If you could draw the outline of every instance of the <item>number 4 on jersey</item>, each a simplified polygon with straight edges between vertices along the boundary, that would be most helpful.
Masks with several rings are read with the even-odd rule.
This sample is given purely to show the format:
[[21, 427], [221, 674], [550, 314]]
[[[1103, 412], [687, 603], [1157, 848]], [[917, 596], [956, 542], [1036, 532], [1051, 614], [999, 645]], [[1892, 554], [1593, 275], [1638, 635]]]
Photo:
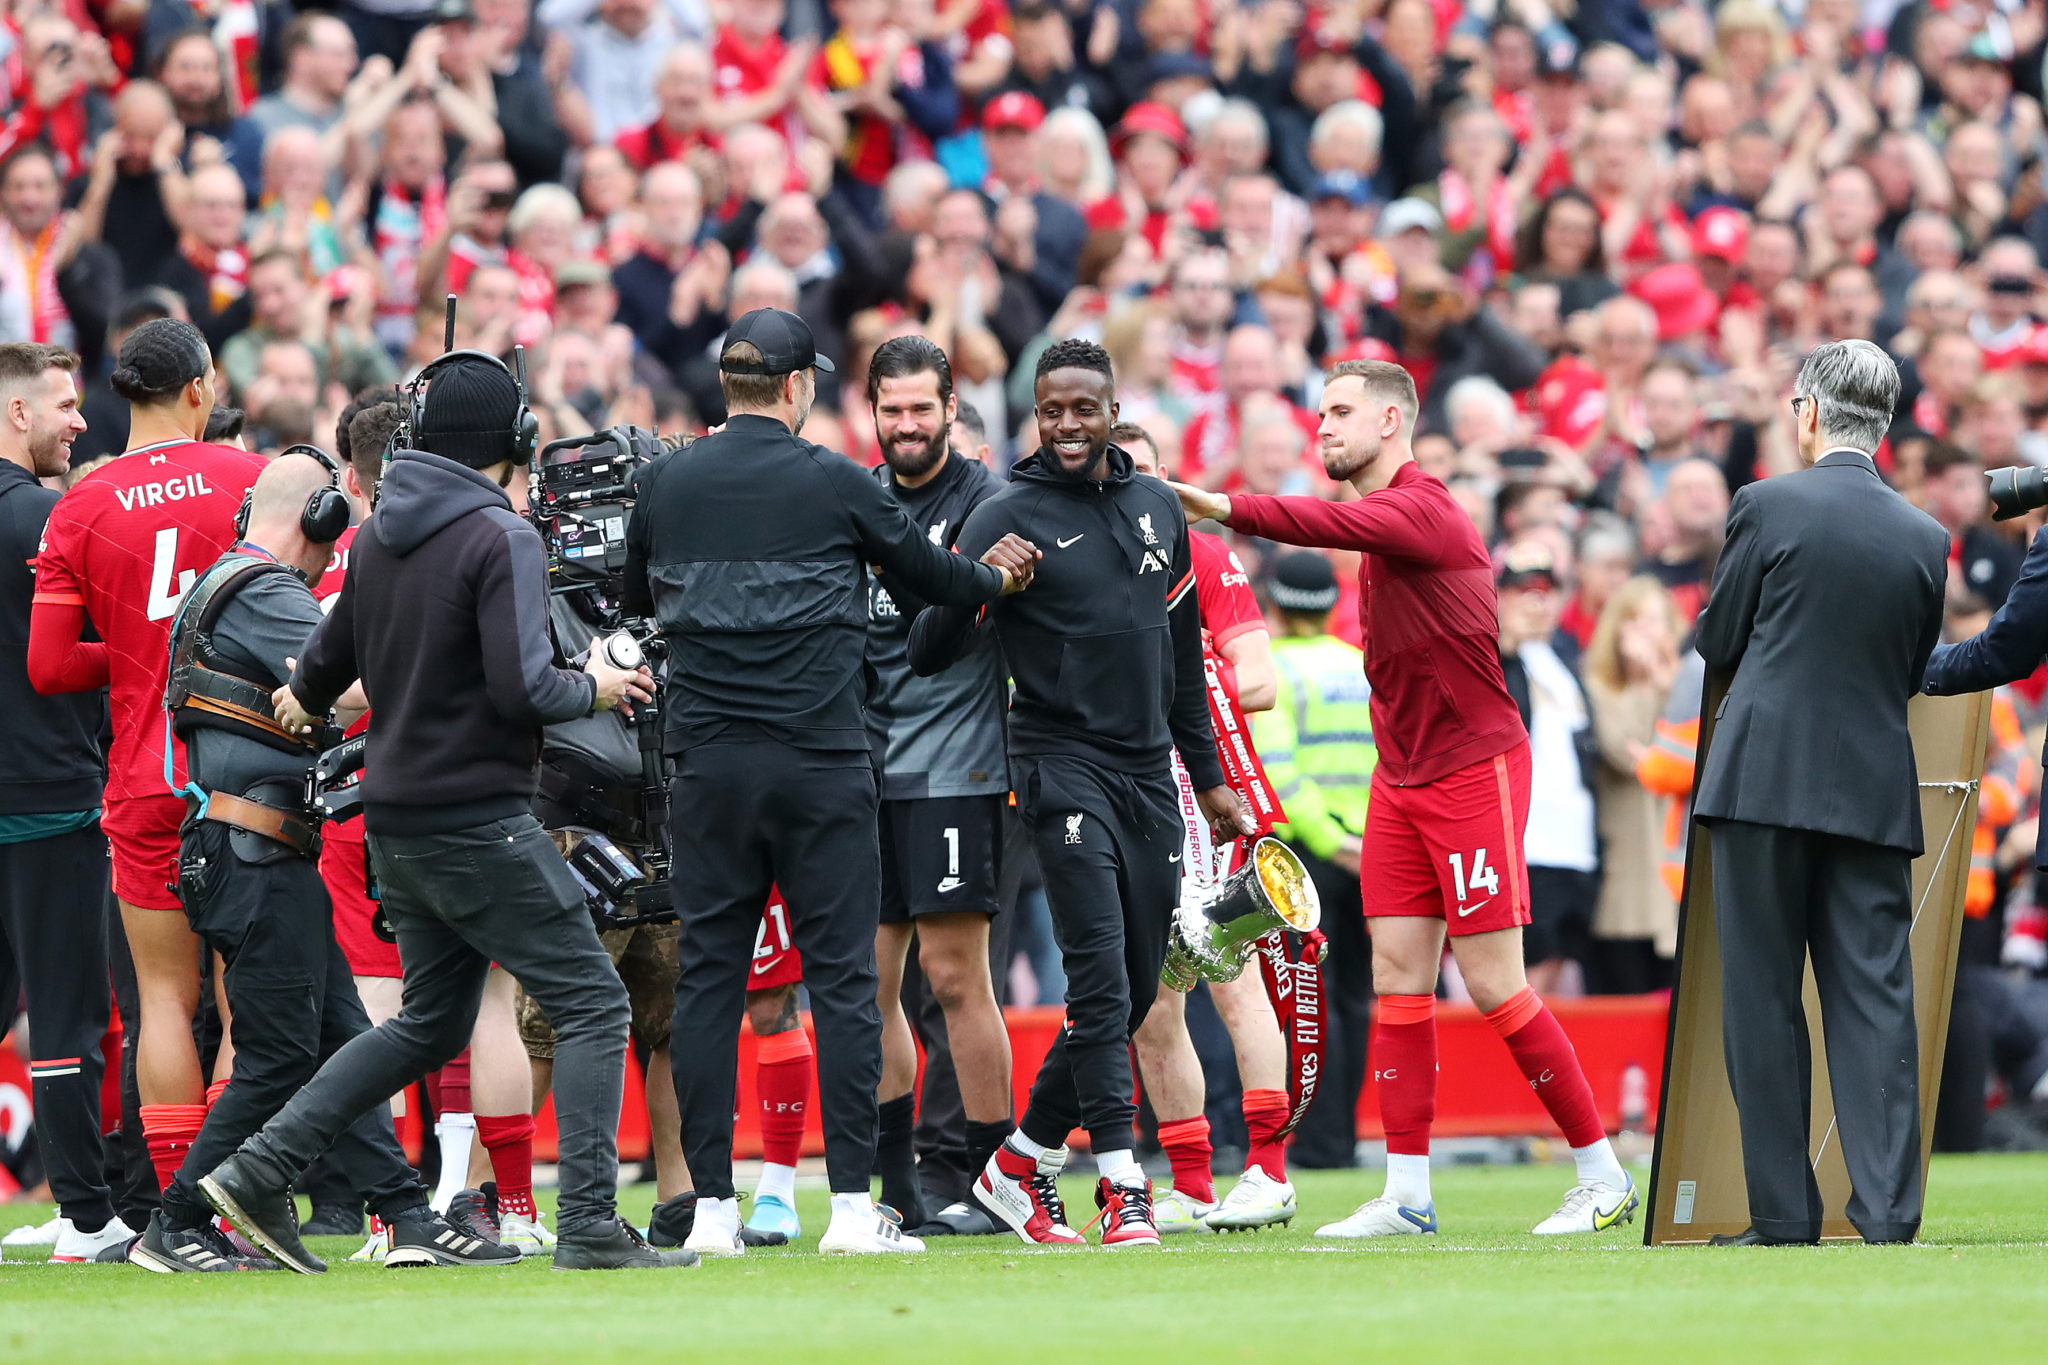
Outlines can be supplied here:
[[196, 569], [176, 570], [178, 527], [165, 527], [156, 531], [146, 615], [151, 622], [173, 618], [184, 594], [189, 591], [196, 579]]
[[1464, 902], [1473, 891], [1483, 890], [1489, 897], [1498, 893], [1498, 872], [1487, 864], [1485, 848], [1478, 848], [1473, 855], [1469, 876], [1465, 870], [1463, 855], [1456, 853], [1448, 855], [1456, 886], [1458, 902]]

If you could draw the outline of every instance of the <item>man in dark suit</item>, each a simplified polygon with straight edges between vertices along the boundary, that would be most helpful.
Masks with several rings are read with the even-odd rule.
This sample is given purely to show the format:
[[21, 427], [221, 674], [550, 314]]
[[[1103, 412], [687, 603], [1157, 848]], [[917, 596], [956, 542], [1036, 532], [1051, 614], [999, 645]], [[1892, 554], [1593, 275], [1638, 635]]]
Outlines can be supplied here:
[[1818, 347], [1801, 368], [1792, 401], [1801, 458], [1812, 468], [1743, 488], [1732, 503], [1729, 531], [1697, 642], [1708, 666], [1733, 675], [1699, 779], [1696, 816], [1712, 826], [1713, 878], [1722, 961], [1724, 1048], [1739, 1119], [1752, 1224], [1734, 1243], [1811, 1243], [1819, 1238], [1823, 1210], [1809, 1155], [1811, 1056], [1801, 991], [1806, 957], [1812, 952], [1841, 1145], [1853, 1186], [1847, 1214], [1868, 1242], [1910, 1241], [1922, 1209], [1918, 1056], [1909, 949], [1911, 859], [1923, 851], [1916, 769], [1906, 713], [1941, 629], [1948, 538], [1932, 519], [1908, 504], [1880, 479], [1871, 456], [1888, 428], [1901, 385], [1895, 363], [1871, 342], [1843, 340]]

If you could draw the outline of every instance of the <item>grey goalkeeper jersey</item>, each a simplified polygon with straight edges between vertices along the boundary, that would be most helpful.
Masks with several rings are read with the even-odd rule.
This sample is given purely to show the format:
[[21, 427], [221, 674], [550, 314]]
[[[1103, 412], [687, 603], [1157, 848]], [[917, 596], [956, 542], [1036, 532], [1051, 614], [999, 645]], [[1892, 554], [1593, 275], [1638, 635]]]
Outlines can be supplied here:
[[[911, 625], [925, 604], [891, 575], [877, 572], [870, 579], [866, 660], [871, 676], [866, 711], [876, 752], [882, 756], [882, 800], [894, 800], [1000, 794], [1009, 790], [1005, 748], [1006, 669], [993, 630], [981, 630], [960, 660], [928, 679], [914, 675], [906, 652]], [[1004, 485], [979, 462], [951, 451], [938, 476], [915, 489], [898, 487], [887, 464], [877, 468], [877, 476], [934, 545], [951, 547], [972, 510]]]

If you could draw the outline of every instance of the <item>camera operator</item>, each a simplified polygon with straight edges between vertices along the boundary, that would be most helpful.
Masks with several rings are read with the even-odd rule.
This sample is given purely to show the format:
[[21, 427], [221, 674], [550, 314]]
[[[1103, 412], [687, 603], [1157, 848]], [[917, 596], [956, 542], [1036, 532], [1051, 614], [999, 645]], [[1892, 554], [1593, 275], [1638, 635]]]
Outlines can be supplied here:
[[877, 780], [863, 713], [868, 563], [928, 601], [968, 608], [1027, 585], [1038, 551], [1014, 535], [992, 545], [980, 564], [935, 545], [878, 483], [851, 460], [798, 437], [813, 404], [818, 359], [809, 327], [795, 314], [763, 308], [741, 316], [727, 332], [720, 355], [721, 385], [731, 414], [725, 429], [660, 459], [643, 472], [628, 532], [627, 609], [657, 618], [670, 647], [666, 749], [677, 761], [673, 808], [680, 965], [671, 1046], [686, 1155], [700, 1195], [689, 1246], [712, 1255], [738, 1255], [743, 1249], [730, 1169], [737, 1040], [751, 950], [772, 881], [784, 894], [816, 1022], [832, 1216], [819, 1248], [828, 1253], [919, 1251], [923, 1245], [877, 1213], [869, 1193], [878, 1129], [876, 1094], [882, 1071], [874, 943], [881, 907]]
[[[216, 1227], [194, 1183], [273, 1115], [340, 1046], [369, 1028], [332, 928], [331, 905], [315, 865], [318, 822], [309, 809], [309, 776], [319, 751], [313, 734], [287, 732], [273, 720], [270, 695], [291, 673], [292, 658], [322, 616], [311, 587], [324, 571], [349, 514], [336, 466], [307, 454], [287, 453], [263, 469], [237, 520], [238, 543], [194, 582], [173, 625], [167, 710], [188, 748], [187, 817], [181, 833], [178, 891], [193, 930], [224, 959], [228, 1006], [238, 1018], [235, 1068], [129, 1260], [164, 1273], [277, 1268], [269, 1261], [241, 1256]], [[333, 1141], [334, 1162], [391, 1227], [390, 1264], [491, 1264], [508, 1256], [497, 1246], [458, 1235], [432, 1211], [388, 1124], [366, 1113]]]
[[304, 1273], [324, 1268], [301, 1244], [289, 1186], [341, 1131], [427, 1071], [450, 1060], [469, 1039], [491, 961], [502, 963], [540, 1001], [560, 1030], [561, 1215], [553, 1264], [564, 1269], [600, 1269], [692, 1264], [687, 1252], [654, 1252], [616, 1213], [616, 1120], [621, 1106], [627, 997], [599, 942], [575, 880], [530, 812], [541, 726], [651, 695], [651, 676], [611, 667], [596, 648], [583, 674], [553, 666], [541, 541], [513, 511], [504, 488], [531, 455], [518, 438], [523, 396], [510, 373], [491, 357], [458, 355], [440, 362], [420, 404], [411, 449], [393, 457], [376, 511], [352, 545], [349, 576], [333, 610], [308, 639], [296, 673], [276, 697], [279, 722], [296, 731], [326, 712], [358, 676], [377, 709], [362, 786], [370, 860], [404, 960], [404, 1005], [399, 1016], [344, 1047], [270, 1123], [202, 1182], [210, 1200], [243, 1232]]

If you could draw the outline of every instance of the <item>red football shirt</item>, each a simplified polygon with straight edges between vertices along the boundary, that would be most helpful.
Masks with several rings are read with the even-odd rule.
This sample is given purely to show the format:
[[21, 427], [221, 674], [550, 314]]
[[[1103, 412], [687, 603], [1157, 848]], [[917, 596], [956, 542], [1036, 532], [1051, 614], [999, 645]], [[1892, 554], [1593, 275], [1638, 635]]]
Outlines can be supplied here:
[[1248, 574], [1236, 555], [1219, 536], [1200, 532], [1190, 532], [1190, 551], [1206, 650], [1219, 654], [1224, 644], [1250, 631], [1268, 628], [1249, 584]]
[[166, 783], [164, 695], [171, 623], [191, 583], [234, 544], [234, 519], [241, 502], [267, 460], [239, 449], [183, 439], [143, 447], [117, 458], [70, 489], [52, 511], [38, 558], [35, 602], [83, 607], [107, 647], [113, 736], [107, 792], [109, 801], [169, 794], [185, 781], [182, 746], [173, 744], [173, 782]]
[[1499, 625], [1492, 564], [1476, 528], [1443, 485], [1410, 462], [1400, 467], [1387, 487], [1346, 504], [1299, 496], [1233, 495], [1229, 522], [1234, 530], [1283, 543], [1362, 551], [1359, 612], [1380, 766], [1374, 778], [1405, 786], [1425, 784], [1526, 743], [1526, 730], [1505, 682], [1498, 649]]

